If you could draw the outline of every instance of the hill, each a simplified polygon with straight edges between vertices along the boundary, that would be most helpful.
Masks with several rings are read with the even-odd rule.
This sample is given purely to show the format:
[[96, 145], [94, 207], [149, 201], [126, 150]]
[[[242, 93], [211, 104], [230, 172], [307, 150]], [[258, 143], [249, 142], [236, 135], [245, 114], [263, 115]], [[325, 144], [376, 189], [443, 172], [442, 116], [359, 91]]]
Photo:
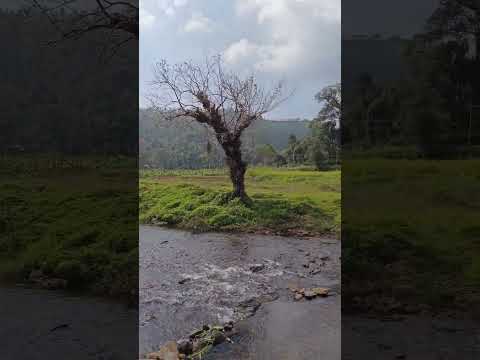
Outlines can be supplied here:
[[[223, 152], [217, 144], [215, 139], [204, 126], [187, 120], [181, 121], [169, 122], [161, 117], [159, 113], [148, 109], [141, 109], [139, 117], [140, 157], [140, 167], [147, 166], [157, 168], [187, 168], [218, 167], [223, 165]], [[285, 120], [279, 121], [261, 120], [245, 131], [243, 136], [244, 154], [247, 161], [251, 159], [256, 148], [269, 143], [279, 152], [287, 148], [289, 135], [293, 134], [299, 139], [303, 138], [310, 132], [308, 120]]]

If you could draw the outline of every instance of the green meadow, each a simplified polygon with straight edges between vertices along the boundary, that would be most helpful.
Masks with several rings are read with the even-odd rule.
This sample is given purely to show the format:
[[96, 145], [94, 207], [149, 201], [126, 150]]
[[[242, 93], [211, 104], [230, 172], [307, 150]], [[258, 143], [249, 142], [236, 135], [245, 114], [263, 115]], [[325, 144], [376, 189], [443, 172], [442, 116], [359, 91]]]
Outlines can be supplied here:
[[247, 170], [246, 179], [246, 189], [252, 201], [248, 206], [237, 200], [228, 201], [231, 184], [227, 171], [219, 169], [185, 170], [143, 170], [140, 175], [140, 222], [148, 224], [158, 224], [187, 229], [201, 231], [263, 232], [277, 234], [335, 235], [339, 232], [341, 219], [340, 204], [340, 170], [320, 172], [305, 168], [292, 169], [286, 168], [252, 167]]
[[3, 159], [0, 175], [0, 279], [4, 282], [27, 283], [33, 271], [48, 279], [64, 279], [70, 290], [85, 289], [102, 295], [134, 298], [138, 283], [138, 231], [136, 225], [138, 217], [137, 175], [135, 166], [125, 165], [125, 160], [109, 162], [86, 159], [73, 163], [66, 161], [57, 162], [46, 158], [42, 159], [22, 157], [14, 159]]
[[480, 277], [480, 259], [476, 255], [480, 249], [480, 162], [473, 160], [430, 161], [424, 160], [370, 160], [345, 160], [343, 166], [342, 264], [343, 282], [349, 286], [343, 288], [343, 295], [357, 299], [359, 303], [366, 301], [381, 303], [385, 299], [385, 311], [390, 306], [396, 306], [395, 301], [410, 303], [423, 303], [435, 306], [442, 304], [456, 305], [467, 308], [479, 301]]

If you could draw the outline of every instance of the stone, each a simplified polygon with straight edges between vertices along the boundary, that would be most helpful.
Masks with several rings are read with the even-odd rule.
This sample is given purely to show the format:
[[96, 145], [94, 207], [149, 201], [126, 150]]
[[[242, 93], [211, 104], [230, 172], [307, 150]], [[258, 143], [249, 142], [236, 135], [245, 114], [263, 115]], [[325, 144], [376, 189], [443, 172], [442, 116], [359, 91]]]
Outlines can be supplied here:
[[304, 297], [309, 300], [315, 298], [317, 296], [316, 293], [310, 290], [306, 290], [304, 293]]
[[182, 354], [188, 355], [192, 354], [193, 350], [193, 343], [188, 339], [179, 339], [181, 340], [177, 341], [177, 347], [178, 351]]
[[223, 332], [219, 331], [217, 332], [215, 332], [213, 339], [213, 345], [215, 346], [220, 344], [226, 341], [227, 337], [226, 336]]
[[189, 281], [191, 279], [189, 278], [184, 278], [178, 281], [178, 283], [182, 285]]
[[312, 288], [311, 291], [315, 293], [317, 296], [321, 296], [323, 297], [328, 296], [329, 292], [329, 290], [328, 288], [316, 287], [317, 288]]
[[263, 270], [265, 267], [265, 265], [263, 264], [254, 264], [250, 266], [250, 271], [254, 272], [258, 272]]
[[303, 295], [298, 293], [294, 296], [295, 301], [298, 301], [302, 299], [303, 297]]
[[35, 269], [31, 271], [29, 275], [29, 280], [33, 282], [37, 281], [43, 278], [44, 276], [43, 270]]
[[148, 359], [157, 360], [178, 360], [180, 355], [178, 351], [176, 342], [174, 341], [170, 341], [165, 344], [165, 345], [161, 347], [159, 351], [148, 354], [147, 357]]
[[233, 330], [233, 323], [234, 322], [230, 321], [226, 323], [225, 323], [223, 327], [224, 331], [228, 332]]
[[40, 283], [41, 287], [47, 289], [51, 290], [64, 289], [66, 288], [68, 284], [66, 280], [57, 278], [48, 278], [47, 279], [43, 279]]

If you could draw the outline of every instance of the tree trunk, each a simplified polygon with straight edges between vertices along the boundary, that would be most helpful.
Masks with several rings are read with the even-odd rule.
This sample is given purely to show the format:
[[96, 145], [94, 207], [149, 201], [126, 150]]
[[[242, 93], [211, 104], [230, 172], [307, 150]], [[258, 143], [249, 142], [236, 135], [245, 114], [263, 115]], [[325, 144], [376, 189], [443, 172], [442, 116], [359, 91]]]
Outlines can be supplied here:
[[229, 168], [231, 181], [232, 181], [233, 189], [232, 198], [240, 198], [242, 202], [246, 203], [250, 200], [245, 190], [245, 176], [247, 165], [242, 159], [241, 148], [241, 143], [239, 139], [222, 142], [222, 146], [225, 152], [226, 157], [226, 161]]

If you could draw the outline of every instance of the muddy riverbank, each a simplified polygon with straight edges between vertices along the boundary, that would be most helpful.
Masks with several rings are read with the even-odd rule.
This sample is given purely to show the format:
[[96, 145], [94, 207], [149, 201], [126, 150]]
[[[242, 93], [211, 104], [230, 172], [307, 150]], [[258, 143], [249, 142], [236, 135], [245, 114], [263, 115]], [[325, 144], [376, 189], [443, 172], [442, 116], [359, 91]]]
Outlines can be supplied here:
[[[313, 354], [324, 354], [331, 360], [340, 359], [340, 242], [330, 239], [306, 239], [246, 234], [197, 234], [142, 225], [140, 232], [140, 353], [156, 350], [165, 341], [178, 339], [206, 323], [220, 323], [233, 320], [239, 330], [233, 345], [224, 344], [208, 356], [215, 358], [251, 359], [254, 354], [263, 354], [262, 359], [311, 359]], [[330, 297], [295, 301], [290, 287], [310, 288], [316, 286], [331, 288]]]

